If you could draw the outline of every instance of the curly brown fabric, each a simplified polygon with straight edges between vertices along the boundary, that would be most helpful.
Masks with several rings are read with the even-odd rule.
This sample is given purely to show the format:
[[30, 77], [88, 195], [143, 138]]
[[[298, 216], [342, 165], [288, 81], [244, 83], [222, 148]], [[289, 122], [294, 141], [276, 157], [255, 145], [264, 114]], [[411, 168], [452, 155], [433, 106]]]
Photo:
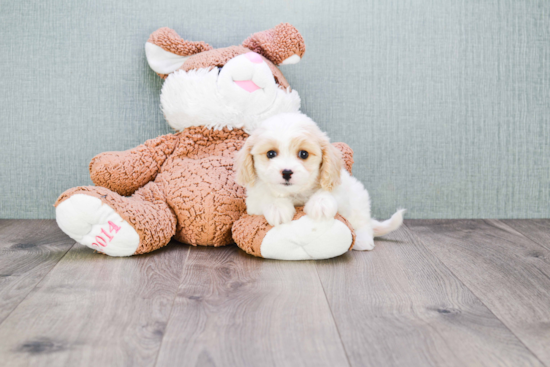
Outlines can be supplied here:
[[[248, 254], [258, 257], [263, 257], [261, 253], [261, 245], [265, 236], [273, 227], [266, 220], [264, 216], [258, 215], [252, 215], [244, 214], [240, 219], [233, 224], [233, 238], [238, 247], [239, 247]], [[336, 214], [335, 219], [342, 221], [350, 230], [352, 234], [352, 243], [349, 249], [351, 249], [355, 243], [356, 236], [354, 231], [349, 222], [339, 214]], [[296, 213], [292, 220], [297, 220], [307, 214], [303, 211], [303, 207], [296, 207]]]
[[204, 52], [200, 54], [194, 55], [185, 61], [185, 62], [180, 69], [186, 71], [205, 68], [222, 67], [230, 60], [235, 57], [251, 51], [243, 46], [230, 46], [230, 47], [215, 49]]
[[121, 152], [108, 152], [102, 153], [93, 158], [89, 165], [90, 175], [92, 180], [95, 185], [108, 188], [121, 195], [128, 196], [147, 183], [155, 178], [161, 166], [169, 155], [171, 155], [177, 143], [177, 136], [170, 134], [146, 141], [145, 143], [135, 148]]
[[182, 56], [188, 56], [205, 51], [213, 50], [213, 47], [202, 41], [195, 42], [182, 39], [175, 31], [166, 27], [164, 27], [157, 30], [151, 34], [147, 42], [154, 44], [162, 48], [166, 51]]
[[341, 152], [341, 156], [343, 161], [344, 168], [348, 171], [351, 176], [352, 172], [352, 167], [354, 162], [353, 155], [353, 150], [345, 143], [341, 142], [337, 142], [332, 144]]
[[165, 163], [157, 180], [164, 184], [167, 201], [178, 217], [178, 223], [175, 240], [193, 245], [220, 246], [232, 243], [231, 232], [231, 226], [245, 211], [245, 190], [234, 182], [233, 159], [235, 154], [242, 146], [248, 136], [243, 130], [239, 129], [230, 130], [226, 128], [222, 130], [214, 130], [201, 127], [194, 127], [177, 134], [179, 143], [171, 158]]
[[262, 257], [261, 252], [261, 245], [264, 238], [268, 231], [273, 228], [266, 220], [264, 216], [244, 214], [241, 218], [234, 223], [232, 229], [234, 241], [241, 249], [247, 253], [257, 257]]
[[[234, 183], [233, 156], [242, 146], [248, 135], [241, 129], [228, 129], [216, 130], [203, 127], [191, 127], [179, 133], [162, 136], [148, 141], [136, 148], [123, 152], [102, 153], [91, 161], [91, 174], [96, 185], [102, 185], [116, 192], [123, 193], [130, 193], [154, 178], [154, 183], [149, 183], [162, 188], [162, 199], [165, 205], [172, 210], [178, 223], [174, 233], [176, 240], [193, 245], [221, 246], [233, 243], [231, 236], [231, 226], [245, 211], [245, 193], [243, 188]], [[143, 196], [148, 184], [136, 192], [132, 198]], [[63, 197], [74, 194], [70, 189]], [[120, 212], [119, 207], [113, 209]], [[131, 203], [135, 206], [141, 203]], [[152, 248], [147, 244], [145, 248]]]
[[78, 194], [83, 194], [99, 198], [104, 203], [108, 205], [133, 227], [139, 235], [140, 239], [140, 243], [135, 254], [141, 254], [150, 252], [166, 245], [175, 234], [176, 224], [176, 218], [174, 214], [167, 204], [160, 186], [150, 182], [139, 190], [131, 197], [124, 197], [103, 187], [91, 186], [86, 186], [73, 188], [66, 191], [59, 197], [54, 206], [56, 206], [73, 195]]
[[233, 243], [231, 235], [231, 226], [245, 211], [245, 190], [234, 182], [233, 158], [214, 156], [206, 158], [198, 159], [175, 160], [169, 165], [169, 169], [159, 176], [160, 182], [166, 182], [166, 192], [168, 204], [173, 208], [176, 213], [178, 221], [175, 240], [193, 245], [216, 246], [222, 246]]
[[230, 130], [226, 128], [219, 130], [210, 129], [205, 127], [190, 127], [174, 135], [178, 140], [178, 145], [171, 156], [184, 157], [195, 159], [204, 158], [212, 156], [232, 157], [242, 146], [248, 135], [243, 129], [236, 129]]
[[277, 65], [281, 64], [285, 59], [295, 54], [301, 57], [305, 54], [305, 43], [302, 36], [297, 29], [288, 23], [281, 23], [272, 29], [256, 33], [251, 36], [243, 42], [243, 46], [266, 57]]

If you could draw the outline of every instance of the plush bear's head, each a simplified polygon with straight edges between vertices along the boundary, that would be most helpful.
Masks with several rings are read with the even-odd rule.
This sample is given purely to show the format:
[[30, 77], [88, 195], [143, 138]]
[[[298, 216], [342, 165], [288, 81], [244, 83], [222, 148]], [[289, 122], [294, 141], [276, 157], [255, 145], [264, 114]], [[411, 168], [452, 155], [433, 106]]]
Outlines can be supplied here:
[[161, 28], [151, 35], [145, 46], [147, 59], [150, 66], [161, 78], [166, 79], [161, 92], [161, 103], [163, 112], [170, 126], [179, 131], [192, 126], [205, 126], [211, 128], [242, 128], [249, 133], [262, 121], [279, 113], [299, 111], [300, 105], [299, 94], [291, 89], [286, 79], [276, 65], [293, 64], [299, 62], [305, 51], [305, 46], [302, 36], [291, 24], [283, 23], [270, 30], [254, 34], [243, 42], [242, 46], [234, 46], [216, 49], [204, 42], [195, 42], [184, 40], [174, 31], [168, 28]]

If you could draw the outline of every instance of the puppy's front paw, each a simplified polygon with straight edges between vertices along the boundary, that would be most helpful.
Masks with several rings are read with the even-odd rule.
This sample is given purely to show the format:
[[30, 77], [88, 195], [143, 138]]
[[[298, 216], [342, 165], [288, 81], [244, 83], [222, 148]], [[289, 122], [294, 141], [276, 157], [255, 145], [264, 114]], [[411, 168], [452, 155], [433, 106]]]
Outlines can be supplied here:
[[334, 218], [337, 212], [338, 207], [336, 199], [328, 192], [318, 192], [311, 197], [306, 204], [304, 208], [304, 212], [310, 217], [314, 220], [330, 219]]
[[264, 216], [269, 224], [273, 226], [277, 226], [292, 221], [296, 211], [294, 207], [291, 203], [281, 203], [277, 204], [273, 204], [268, 206], [264, 209]]
[[356, 237], [355, 244], [352, 249], [358, 251], [366, 251], [373, 250], [375, 246], [372, 230], [369, 228], [362, 228], [357, 230], [356, 231]]

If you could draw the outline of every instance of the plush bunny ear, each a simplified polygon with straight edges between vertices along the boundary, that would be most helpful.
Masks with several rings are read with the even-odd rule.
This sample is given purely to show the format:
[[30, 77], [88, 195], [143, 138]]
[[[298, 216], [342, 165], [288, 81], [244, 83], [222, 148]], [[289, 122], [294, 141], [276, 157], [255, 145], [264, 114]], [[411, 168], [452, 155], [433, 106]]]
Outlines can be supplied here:
[[146, 56], [150, 67], [158, 74], [163, 77], [178, 69], [182, 66], [186, 59], [193, 55], [205, 51], [213, 50], [213, 47], [202, 41], [198, 42], [188, 41], [183, 39], [172, 29], [164, 27], [157, 30], [151, 35], [145, 45]]
[[243, 46], [253, 51], [262, 55], [277, 65], [293, 64], [298, 63], [305, 52], [305, 44], [303, 38], [296, 28], [287, 23], [281, 23], [274, 28], [266, 31], [255, 33], [243, 42]]

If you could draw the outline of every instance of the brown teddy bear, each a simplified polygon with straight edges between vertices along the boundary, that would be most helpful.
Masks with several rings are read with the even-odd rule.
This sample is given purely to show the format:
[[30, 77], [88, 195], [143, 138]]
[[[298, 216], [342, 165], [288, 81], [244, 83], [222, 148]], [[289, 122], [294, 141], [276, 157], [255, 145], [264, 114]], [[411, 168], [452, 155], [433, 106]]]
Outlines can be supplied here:
[[[245, 251], [255, 256], [295, 260], [334, 257], [346, 252], [353, 244], [354, 233], [347, 221], [338, 215], [330, 225], [317, 223], [311, 220], [299, 208], [293, 222], [273, 228], [260, 216], [246, 216], [245, 189], [234, 182], [233, 158], [248, 136], [260, 122], [279, 113], [298, 112], [301, 100], [276, 66], [299, 62], [305, 51], [305, 44], [299, 32], [289, 24], [281, 24], [272, 29], [252, 35], [242, 45], [216, 49], [203, 42], [186, 41], [171, 29], [161, 28], [151, 35], [145, 46], [148, 64], [165, 81], [161, 93], [161, 106], [167, 121], [177, 132], [149, 140], [137, 147], [123, 152], [106, 152], [94, 157], [89, 165], [91, 178], [95, 185], [72, 188], [63, 193], [55, 203], [57, 223], [64, 232], [76, 241], [102, 253], [113, 256], [127, 256], [146, 253], [164, 246], [172, 239], [192, 245], [221, 246], [236, 243]], [[349, 171], [353, 162], [351, 149], [343, 143], [337, 143]]]

